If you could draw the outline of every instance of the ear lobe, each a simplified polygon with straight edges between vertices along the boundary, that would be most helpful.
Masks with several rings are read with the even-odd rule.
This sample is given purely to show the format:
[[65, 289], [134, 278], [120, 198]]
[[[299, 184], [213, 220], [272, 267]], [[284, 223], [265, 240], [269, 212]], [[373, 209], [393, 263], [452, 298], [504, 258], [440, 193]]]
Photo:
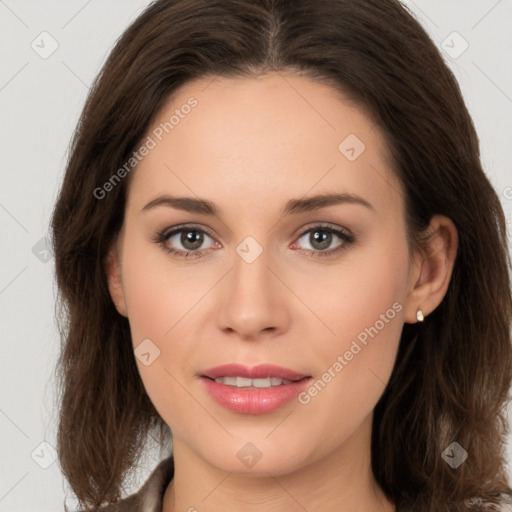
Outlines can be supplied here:
[[118, 312], [127, 318], [127, 312], [122, 279], [120, 257], [117, 243], [115, 241], [109, 250], [105, 260], [105, 272], [110, 294]]
[[452, 220], [442, 215], [435, 215], [431, 220], [428, 230], [429, 238], [423, 251], [416, 256], [417, 266], [414, 273], [412, 285], [407, 300], [405, 311], [405, 321], [414, 324], [417, 320], [417, 314], [419, 307], [426, 318], [442, 301], [448, 289], [457, 253], [458, 241], [457, 230]]

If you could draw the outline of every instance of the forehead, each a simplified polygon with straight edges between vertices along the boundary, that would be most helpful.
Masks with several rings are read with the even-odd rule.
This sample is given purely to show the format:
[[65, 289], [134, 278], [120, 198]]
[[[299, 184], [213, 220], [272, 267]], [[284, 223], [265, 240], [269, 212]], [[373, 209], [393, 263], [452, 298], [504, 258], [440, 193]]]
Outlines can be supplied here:
[[145, 135], [153, 140], [153, 147], [138, 165], [133, 177], [130, 196], [137, 201], [150, 200], [154, 194], [173, 192], [207, 198], [215, 195], [219, 202], [235, 197], [251, 204], [258, 198], [280, 202], [289, 197], [300, 197], [310, 193], [333, 191], [360, 194], [379, 202], [395, 204], [400, 191], [400, 185], [391, 169], [388, 149], [382, 132], [369, 116], [354, 103], [332, 88], [302, 76], [272, 73], [255, 78], [235, 78], [211, 77], [187, 83], [172, 95], [156, 115]]

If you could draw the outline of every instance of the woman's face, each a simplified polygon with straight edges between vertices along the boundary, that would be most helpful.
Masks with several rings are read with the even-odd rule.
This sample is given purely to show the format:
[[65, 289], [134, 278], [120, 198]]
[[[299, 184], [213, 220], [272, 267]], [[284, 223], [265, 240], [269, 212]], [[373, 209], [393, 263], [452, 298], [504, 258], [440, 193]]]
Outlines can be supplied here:
[[[401, 188], [388, 165], [387, 149], [380, 130], [364, 113], [326, 86], [300, 76], [273, 73], [259, 78], [202, 80], [186, 84], [158, 114], [143, 141], [147, 149], [132, 177], [119, 244], [123, 300], [117, 300], [119, 310], [128, 317], [139, 371], [148, 394], [162, 418], [172, 429], [175, 447], [225, 471], [283, 474], [326, 457], [355, 456], [369, 447], [372, 412], [390, 378], [404, 321], [411, 321], [408, 296], [419, 273], [407, 246], [404, 206]], [[262, 364], [281, 366], [254, 374], [252, 368]], [[197, 206], [200, 199], [214, 206], [215, 214]], [[337, 200], [312, 198], [323, 195], [338, 195]], [[214, 369], [235, 363], [245, 368]]]

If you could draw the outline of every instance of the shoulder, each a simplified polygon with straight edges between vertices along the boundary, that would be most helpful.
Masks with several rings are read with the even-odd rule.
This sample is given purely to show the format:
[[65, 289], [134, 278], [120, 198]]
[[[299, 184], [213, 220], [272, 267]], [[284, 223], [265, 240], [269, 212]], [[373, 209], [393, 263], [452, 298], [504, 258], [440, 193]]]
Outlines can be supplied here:
[[153, 471], [140, 489], [136, 492], [116, 503], [111, 504], [101, 508], [101, 512], [161, 512], [162, 508], [163, 498], [165, 491], [174, 474], [174, 465], [172, 456], [161, 461]]

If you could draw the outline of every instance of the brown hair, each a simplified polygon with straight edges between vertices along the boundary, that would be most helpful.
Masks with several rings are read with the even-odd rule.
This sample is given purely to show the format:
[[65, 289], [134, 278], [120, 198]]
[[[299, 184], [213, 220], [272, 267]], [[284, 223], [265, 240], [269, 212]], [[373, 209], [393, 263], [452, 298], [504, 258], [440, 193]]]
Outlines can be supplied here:
[[[65, 175], [51, 223], [60, 297], [63, 347], [58, 364], [60, 416], [57, 444], [61, 468], [82, 506], [118, 501], [122, 483], [143, 452], [148, 434], [157, 429], [162, 443], [169, 439], [169, 431], [144, 390], [135, 362], [127, 319], [117, 313], [109, 295], [104, 268], [106, 254], [122, 225], [129, 180], [122, 180], [101, 200], [93, 193], [128, 161], [159, 109], [174, 91], [190, 80], [207, 76], [243, 77], [274, 71], [294, 71], [327, 83], [350, 96], [371, 113], [388, 141], [394, 170], [404, 187], [408, 228], [412, 240], [421, 247], [425, 228], [434, 214], [443, 214], [452, 219], [458, 231], [459, 247], [452, 278], [444, 300], [422, 324], [405, 324], [392, 376], [374, 412], [372, 443], [372, 467], [376, 480], [400, 511], [410, 509], [418, 512], [480, 510], [477, 499], [496, 504], [499, 493], [512, 493], [508, 486], [503, 452], [508, 426], [503, 413], [512, 376], [510, 332], [512, 305], [504, 215], [498, 198], [482, 169], [477, 135], [454, 76], [420, 24], [397, 0], [160, 0], [151, 4], [121, 36], [91, 89], [74, 137]], [[470, 454], [462, 465], [454, 470], [440, 455], [455, 440]]]

